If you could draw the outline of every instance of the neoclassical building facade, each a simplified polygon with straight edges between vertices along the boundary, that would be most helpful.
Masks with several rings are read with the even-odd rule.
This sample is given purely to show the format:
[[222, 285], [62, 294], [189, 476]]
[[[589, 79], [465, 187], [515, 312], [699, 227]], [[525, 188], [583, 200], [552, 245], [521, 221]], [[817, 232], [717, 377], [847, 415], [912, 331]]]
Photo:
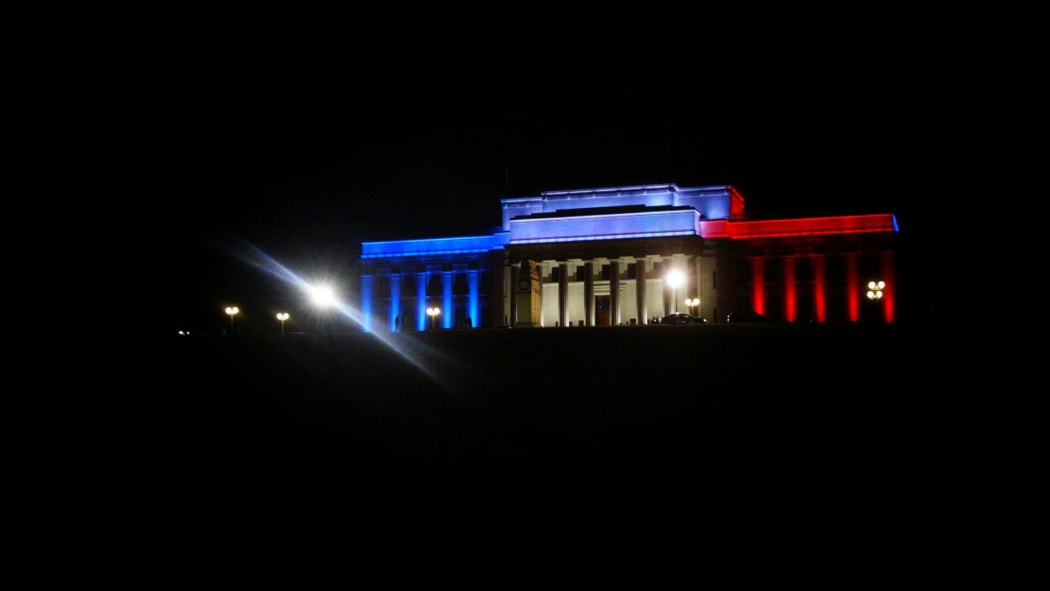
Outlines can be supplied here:
[[650, 324], [671, 311], [688, 312], [719, 323], [733, 310], [748, 309], [785, 322], [894, 322], [897, 303], [896, 264], [898, 229], [893, 213], [762, 220], [746, 216], [743, 196], [732, 186], [681, 187], [666, 184], [543, 192], [539, 196], [502, 199], [502, 225], [493, 233], [471, 236], [362, 243], [360, 265], [360, 310], [364, 330], [413, 330], [488, 327], [564, 327]]

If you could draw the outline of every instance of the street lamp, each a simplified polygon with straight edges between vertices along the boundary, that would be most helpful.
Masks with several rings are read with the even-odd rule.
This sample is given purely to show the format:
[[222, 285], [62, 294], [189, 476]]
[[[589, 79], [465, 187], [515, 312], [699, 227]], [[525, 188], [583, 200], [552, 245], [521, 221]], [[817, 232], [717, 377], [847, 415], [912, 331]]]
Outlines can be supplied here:
[[883, 291], [885, 288], [885, 282], [880, 280], [878, 281], [869, 281], [867, 295], [868, 299], [872, 301], [881, 300], [883, 296]]
[[882, 300], [884, 291], [886, 285], [884, 281], [879, 280], [875, 281], [869, 281], [867, 286], [868, 290], [866, 295], [870, 302], [879, 302]]
[[434, 323], [436, 318], [440, 313], [440, 307], [429, 307], [426, 309], [426, 313], [431, 319], [431, 329], [435, 328], [434, 327]]
[[673, 312], [677, 313], [677, 289], [682, 286], [685, 280], [685, 274], [680, 270], [674, 269], [669, 271], [666, 277], [667, 284], [672, 288], [672, 296], [674, 303], [673, 308]]
[[695, 298], [687, 298], [684, 303], [689, 307], [691, 315], [692, 313], [695, 317], [695, 314], [692, 309], [699, 305], [700, 301], [699, 298], [693, 297]]
[[289, 318], [289, 314], [285, 312], [281, 312], [276, 314], [276, 318], [280, 321], [281, 325], [281, 336], [284, 336], [284, 331], [285, 321]]
[[225, 313], [230, 316], [230, 322], [231, 326], [230, 331], [232, 336], [234, 329], [234, 316], [239, 312], [239, 308], [235, 306], [225, 307]]

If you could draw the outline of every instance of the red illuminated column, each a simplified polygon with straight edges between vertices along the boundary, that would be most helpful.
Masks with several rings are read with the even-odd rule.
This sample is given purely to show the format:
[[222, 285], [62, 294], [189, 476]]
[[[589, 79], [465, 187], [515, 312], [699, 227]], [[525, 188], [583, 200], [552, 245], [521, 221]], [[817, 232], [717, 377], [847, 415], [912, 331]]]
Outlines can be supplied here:
[[796, 276], [797, 256], [788, 256], [784, 260], [785, 309], [785, 319], [789, 322], [794, 322], [796, 319], [797, 301], [796, 282]]
[[758, 257], [752, 258], [752, 292], [753, 310], [761, 314], [765, 314], [764, 287], [764, 268], [765, 262], [764, 258]]
[[858, 322], [860, 318], [860, 302], [861, 294], [859, 281], [858, 260], [858, 255], [855, 253], [846, 254], [846, 262], [848, 310], [849, 318], [850, 322]]
[[893, 251], [885, 251], [881, 253], [881, 271], [883, 279], [885, 283], [882, 300], [884, 321], [888, 323], [893, 323], [895, 319], [895, 291], [896, 287], [895, 272], [895, 257]]
[[816, 322], [826, 322], [826, 259], [824, 255], [814, 255], [813, 262], [815, 274], [814, 299]]

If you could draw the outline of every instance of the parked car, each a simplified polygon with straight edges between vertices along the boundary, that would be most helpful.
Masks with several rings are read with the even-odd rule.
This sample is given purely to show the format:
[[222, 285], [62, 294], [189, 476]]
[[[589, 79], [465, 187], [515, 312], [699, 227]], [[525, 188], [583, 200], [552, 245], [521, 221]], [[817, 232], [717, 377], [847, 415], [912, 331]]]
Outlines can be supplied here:
[[685, 312], [676, 312], [663, 316], [659, 321], [660, 324], [703, 324], [708, 322], [705, 318], [697, 317]]
[[769, 317], [751, 310], [738, 310], [728, 314], [726, 318], [727, 322], [767, 322], [771, 320]]

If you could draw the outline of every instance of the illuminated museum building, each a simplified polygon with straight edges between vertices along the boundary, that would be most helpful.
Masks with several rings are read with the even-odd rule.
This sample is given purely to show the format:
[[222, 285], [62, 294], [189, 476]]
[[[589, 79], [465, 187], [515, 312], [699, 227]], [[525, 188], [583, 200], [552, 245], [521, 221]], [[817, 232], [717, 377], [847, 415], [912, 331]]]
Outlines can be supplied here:
[[[749, 309], [786, 322], [894, 322], [898, 228], [894, 214], [881, 214], [759, 220], [746, 217], [743, 196], [732, 186], [679, 187], [672, 184], [542, 192], [539, 196], [502, 199], [502, 226], [485, 235], [362, 243], [360, 265], [360, 301], [364, 330], [482, 327], [562, 327], [648, 324], [670, 312], [683, 311], [720, 323], [732, 310]], [[680, 286], [667, 280], [675, 269], [685, 275]], [[883, 282], [882, 291], [869, 294], [870, 281]]]

